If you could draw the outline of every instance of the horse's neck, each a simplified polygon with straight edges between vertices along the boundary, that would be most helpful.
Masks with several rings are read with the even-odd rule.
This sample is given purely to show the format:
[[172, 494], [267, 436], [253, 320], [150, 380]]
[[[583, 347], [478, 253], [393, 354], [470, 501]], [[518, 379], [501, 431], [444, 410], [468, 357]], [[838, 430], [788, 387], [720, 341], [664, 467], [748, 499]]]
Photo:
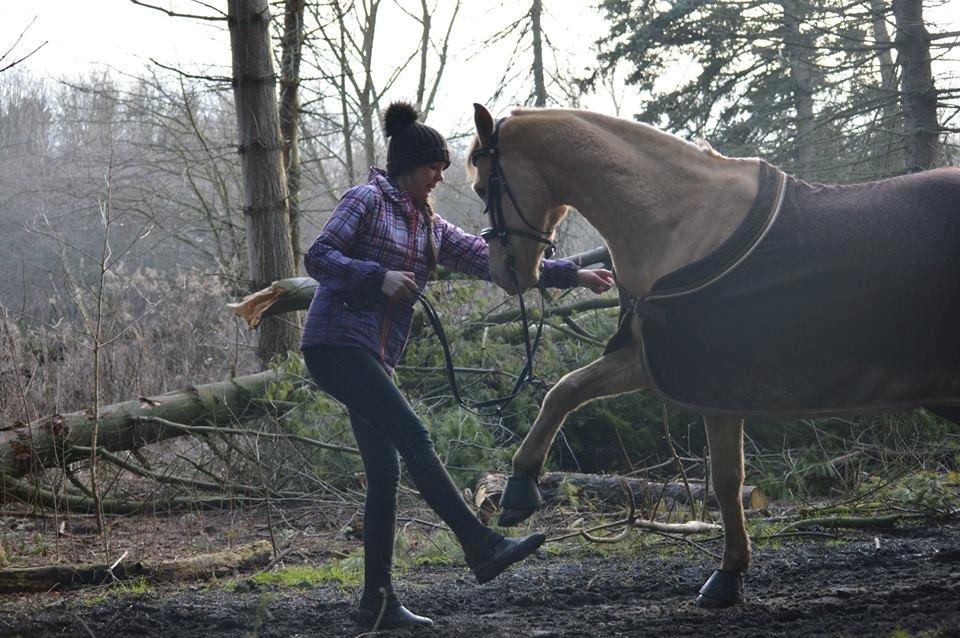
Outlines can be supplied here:
[[554, 150], [546, 161], [547, 167], [554, 166], [554, 174], [547, 177], [555, 193], [572, 205], [598, 230], [607, 242], [620, 284], [636, 296], [646, 294], [658, 278], [708, 254], [733, 232], [750, 209], [758, 189], [759, 169], [757, 161], [724, 158], [702, 150], [677, 138], [650, 128], [620, 123], [626, 130], [610, 132], [610, 145], [579, 145], [575, 152]]

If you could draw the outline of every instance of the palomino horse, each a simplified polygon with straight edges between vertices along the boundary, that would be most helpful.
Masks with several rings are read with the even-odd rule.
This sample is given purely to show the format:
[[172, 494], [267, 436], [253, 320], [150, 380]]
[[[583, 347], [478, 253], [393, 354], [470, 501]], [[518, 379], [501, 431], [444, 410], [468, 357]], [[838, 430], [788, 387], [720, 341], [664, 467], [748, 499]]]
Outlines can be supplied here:
[[482, 233], [490, 246], [490, 273], [493, 281], [511, 293], [537, 285], [543, 252], [552, 246], [552, 232], [572, 205], [601, 233], [608, 245], [621, 294], [623, 312], [618, 332], [599, 359], [564, 376], [547, 394], [535, 423], [513, 458], [513, 474], [502, 497], [501, 525], [516, 524], [530, 515], [541, 502], [536, 482], [555, 436], [568, 413], [592, 399], [648, 388], [680, 407], [703, 415], [712, 463], [712, 480], [722, 517], [725, 544], [721, 564], [699, 592], [698, 605], [719, 607], [742, 600], [742, 576], [752, 559], [741, 498], [744, 477], [743, 418], [815, 416], [891, 411], [926, 406], [955, 419], [960, 412], [960, 332], [955, 328], [960, 299], [960, 169], [941, 169], [855, 186], [808, 185], [757, 159], [727, 158], [649, 126], [578, 110], [518, 110], [497, 124], [483, 106], [475, 105], [476, 136], [471, 151], [474, 190], [486, 203], [492, 226]]

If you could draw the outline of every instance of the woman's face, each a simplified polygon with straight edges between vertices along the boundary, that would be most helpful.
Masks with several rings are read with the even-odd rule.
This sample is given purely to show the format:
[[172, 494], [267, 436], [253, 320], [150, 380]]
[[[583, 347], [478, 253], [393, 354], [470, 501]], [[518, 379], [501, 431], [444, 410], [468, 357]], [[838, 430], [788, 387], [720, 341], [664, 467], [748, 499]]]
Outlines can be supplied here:
[[437, 184], [443, 181], [443, 172], [446, 166], [445, 162], [435, 162], [435, 163], [420, 165], [411, 170], [404, 189], [415, 201], [420, 202], [426, 201], [428, 196]]

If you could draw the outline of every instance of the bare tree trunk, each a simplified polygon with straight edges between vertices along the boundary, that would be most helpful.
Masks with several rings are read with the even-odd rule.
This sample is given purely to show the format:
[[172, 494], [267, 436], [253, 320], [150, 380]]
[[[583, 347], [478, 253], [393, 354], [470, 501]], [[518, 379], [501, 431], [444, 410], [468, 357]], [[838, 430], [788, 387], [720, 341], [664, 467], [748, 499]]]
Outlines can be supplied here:
[[430, 10], [425, 0], [421, 0], [421, 20], [422, 30], [420, 56], [421, 60], [420, 67], [420, 76], [418, 84], [417, 103], [420, 108], [421, 121], [426, 121], [432, 109], [436, 94], [446, 66], [450, 38], [452, 30], [461, 6], [461, 0], [456, 1], [439, 53], [438, 67], [432, 79], [429, 95], [426, 95], [427, 79], [427, 62], [431, 45], [430, 31], [433, 23], [431, 17]]
[[903, 163], [902, 156], [902, 118], [898, 103], [899, 90], [896, 65], [891, 52], [894, 46], [887, 27], [887, 18], [891, 13], [891, 7], [883, 0], [870, 0], [873, 36], [880, 67], [882, 110], [882, 118], [879, 125], [881, 143], [885, 150], [882, 154], [883, 163], [887, 170], [901, 172]]
[[378, 114], [376, 94], [373, 83], [372, 70], [372, 61], [374, 40], [377, 16], [380, 0], [371, 0], [368, 5], [364, 4], [365, 16], [365, 23], [363, 27], [362, 54], [362, 63], [364, 71], [364, 83], [359, 98], [361, 124], [364, 136], [364, 148], [367, 165], [372, 166], [377, 164], [375, 137], [375, 131], [379, 128], [374, 124]]
[[352, 136], [352, 126], [350, 120], [347, 95], [347, 76], [350, 70], [347, 54], [347, 46], [346, 27], [343, 14], [339, 10], [339, 5], [336, 5], [338, 12], [338, 21], [340, 33], [339, 49], [340, 71], [338, 86], [342, 121], [341, 120], [345, 159], [348, 181], [351, 185], [356, 183], [356, 169], [353, 155]]
[[282, 44], [281, 75], [281, 90], [279, 110], [280, 129], [283, 142], [283, 161], [286, 172], [291, 241], [294, 261], [294, 272], [298, 270], [303, 256], [300, 237], [300, 206], [301, 172], [299, 146], [300, 104], [299, 90], [300, 82], [300, 64], [302, 57], [303, 32], [305, 0], [285, 0], [284, 34]]
[[[258, 290], [275, 280], [293, 276], [293, 253], [291, 245], [286, 181], [283, 177], [282, 149], [277, 108], [276, 81], [270, 50], [269, 27], [270, 18], [267, 0], [229, 0], [228, 22], [230, 26], [235, 104], [237, 116], [240, 156], [244, 190], [244, 209], [248, 242], [251, 290]], [[263, 325], [258, 345], [258, 354], [264, 366], [274, 356], [297, 348], [299, 329], [295, 322], [274, 319]]]
[[431, 16], [430, 10], [427, 4], [426, 0], [421, 0], [421, 17], [420, 19], [422, 28], [421, 33], [420, 56], [420, 70], [416, 98], [416, 104], [422, 108], [425, 95], [426, 83], [427, 64], [430, 42]]
[[783, 11], [784, 37], [784, 48], [788, 62], [792, 81], [796, 114], [796, 142], [795, 142], [797, 165], [794, 170], [800, 177], [809, 177], [816, 160], [814, 109], [811, 54], [813, 46], [809, 36], [802, 33], [800, 28], [806, 19], [806, 0], [780, 0]]
[[871, 8], [873, 15], [872, 29], [878, 58], [880, 64], [881, 86], [885, 97], [890, 101], [885, 101], [883, 107], [884, 127], [890, 130], [899, 130], [900, 126], [896, 98], [898, 93], [896, 68], [891, 51], [893, 45], [886, 25], [887, 5], [883, 0], [870, 0]]
[[937, 117], [937, 93], [931, 73], [930, 37], [923, 20], [921, 0], [893, 0], [893, 9], [897, 27], [895, 42], [902, 79], [902, 103], [906, 153], [906, 169], [912, 172], [936, 167], [942, 155], [939, 138], [940, 128]]
[[534, 86], [534, 105], [541, 108], [546, 106], [546, 94], [544, 74], [543, 54], [541, 20], [542, 14], [542, 0], [534, 0], [530, 12], [534, 60], [533, 64]]

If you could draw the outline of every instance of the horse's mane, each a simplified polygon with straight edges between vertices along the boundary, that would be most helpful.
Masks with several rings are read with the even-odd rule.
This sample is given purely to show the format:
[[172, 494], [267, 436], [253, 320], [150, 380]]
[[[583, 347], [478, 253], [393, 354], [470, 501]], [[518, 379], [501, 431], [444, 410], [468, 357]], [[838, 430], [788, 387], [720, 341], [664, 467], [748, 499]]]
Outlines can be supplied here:
[[[511, 111], [511, 116], [521, 118], [525, 116], [554, 116], [568, 121], [577, 120], [610, 132], [619, 140], [631, 144], [640, 145], [653, 139], [671, 140], [687, 150], [719, 159], [728, 159], [715, 150], [704, 138], [691, 142], [673, 134], [662, 131], [651, 125], [599, 113], [584, 110], [568, 109], [516, 108]], [[469, 158], [479, 145], [479, 139], [474, 135], [468, 150], [467, 169], [468, 175], [472, 176], [475, 170]]]

